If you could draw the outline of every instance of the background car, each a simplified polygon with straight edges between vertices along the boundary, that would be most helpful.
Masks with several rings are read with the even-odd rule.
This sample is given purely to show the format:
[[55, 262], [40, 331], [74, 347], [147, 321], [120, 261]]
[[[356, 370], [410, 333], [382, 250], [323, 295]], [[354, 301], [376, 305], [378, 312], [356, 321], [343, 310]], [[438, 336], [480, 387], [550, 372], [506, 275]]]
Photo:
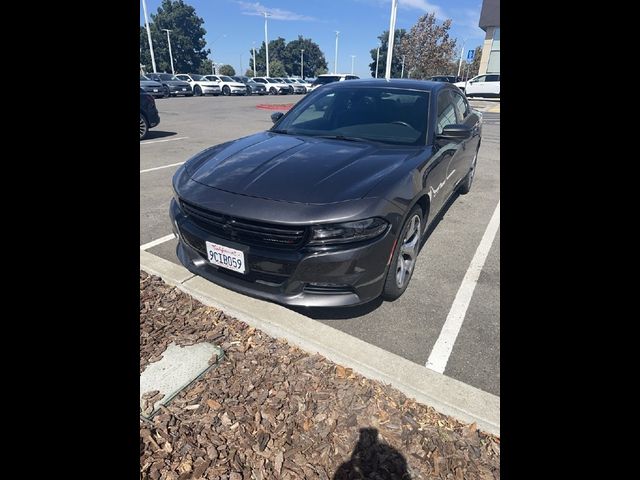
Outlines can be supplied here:
[[359, 79], [359, 77], [355, 75], [347, 74], [323, 74], [318, 76], [311, 86], [310, 91], [317, 89], [319, 87], [330, 83], [342, 81]]
[[272, 113], [273, 128], [205, 149], [182, 164], [172, 178], [174, 196], [170, 204], [171, 223], [178, 240], [177, 257], [189, 271], [227, 288], [287, 305], [307, 307], [337, 307], [363, 304], [381, 296], [390, 301], [398, 298], [408, 287], [425, 234], [440, 212], [457, 193], [468, 194], [473, 181], [482, 133], [482, 114], [472, 109], [461, 91], [449, 83], [394, 79], [385, 82], [374, 79], [329, 84], [285, 112]]
[[216, 82], [207, 80], [204, 76], [197, 74], [177, 74], [176, 77], [181, 80], [188, 82], [192, 86], [194, 95], [198, 96], [210, 94], [217, 97], [221, 92], [220, 85]]
[[246, 95], [247, 93], [246, 87], [243, 83], [233, 80], [231, 77], [223, 75], [206, 75], [205, 78], [211, 81], [217, 82], [221, 88], [222, 94], [226, 96], [233, 95]]
[[245, 85], [247, 89], [247, 94], [250, 95], [256, 94], [259, 95], [265, 95], [268, 93], [264, 84], [254, 82], [252, 78], [245, 76], [232, 76], [231, 78]]
[[159, 98], [165, 96], [165, 91], [163, 86], [161, 83], [151, 80], [144, 75], [140, 75], [140, 86], [144, 91], [153, 96]]
[[302, 79], [298, 77], [292, 77], [291, 79], [301, 84], [306, 87], [307, 92], [308, 92], [311, 86], [311, 83]]
[[145, 92], [144, 88], [140, 88], [140, 141], [147, 137], [149, 129], [155, 127], [160, 123], [160, 119], [153, 96]]
[[461, 77], [446, 75], [437, 75], [439, 76], [434, 76], [426, 78], [426, 80], [432, 81], [436, 81], [452, 83], [460, 82], [461, 81]]
[[467, 97], [479, 96], [480, 97], [500, 97], [500, 74], [486, 74], [474, 77], [466, 82], [458, 82], [454, 84], [463, 91]]
[[307, 93], [307, 90], [305, 86], [292, 79], [288, 78], [285, 78], [281, 80], [285, 81], [284, 82], [289, 84], [292, 88], [292, 93], [299, 94], [303, 94]]
[[282, 82], [270, 77], [254, 77], [253, 80], [258, 83], [264, 84], [267, 90], [270, 95], [286, 94], [291, 93], [292, 89], [289, 84]]
[[165, 91], [165, 96], [170, 96], [174, 97], [178, 95], [189, 96], [193, 96], [193, 89], [189, 83], [179, 79], [172, 74], [164, 73], [148, 73], [147, 77], [162, 84]]

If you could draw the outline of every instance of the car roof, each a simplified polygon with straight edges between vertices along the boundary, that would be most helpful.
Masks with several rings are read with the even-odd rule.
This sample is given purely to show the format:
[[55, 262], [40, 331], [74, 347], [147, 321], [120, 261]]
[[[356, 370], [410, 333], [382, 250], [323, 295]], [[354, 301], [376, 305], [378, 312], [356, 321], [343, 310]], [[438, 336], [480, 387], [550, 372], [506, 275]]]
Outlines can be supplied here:
[[387, 86], [393, 88], [403, 88], [437, 92], [447, 88], [458, 89], [448, 82], [441, 82], [424, 80], [404, 79], [392, 79], [388, 80], [382, 79], [359, 79], [357, 80], [351, 80], [343, 82], [333, 82], [322, 87], [323, 89], [334, 88], [349, 88], [354, 86], [373, 87]]

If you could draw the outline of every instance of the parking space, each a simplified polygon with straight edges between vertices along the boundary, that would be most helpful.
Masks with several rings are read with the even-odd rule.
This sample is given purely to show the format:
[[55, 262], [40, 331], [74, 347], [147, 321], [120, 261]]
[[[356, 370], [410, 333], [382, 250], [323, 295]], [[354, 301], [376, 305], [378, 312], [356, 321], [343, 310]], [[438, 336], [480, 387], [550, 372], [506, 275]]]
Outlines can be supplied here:
[[[484, 127], [476, 177], [471, 192], [452, 201], [426, 239], [411, 283], [404, 295], [394, 302], [377, 301], [364, 307], [336, 310], [299, 310], [305, 315], [422, 365], [427, 365], [436, 345], [438, 351], [449, 352], [439, 362], [445, 374], [493, 394], [500, 395], [499, 340], [499, 261], [500, 257], [499, 236], [499, 129], [500, 125], [499, 100], [471, 98], [471, 105], [484, 112]], [[171, 178], [180, 164], [204, 148], [270, 128], [272, 111], [255, 108], [259, 104], [290, 104], [301, 100], [301, 96], [288, 95], [275, 97], [212, 97], [172, 98], [156, 100], [162, 121], [140, 145], [140, 242], [149, 252], [176, 263], [175, 248], [178, 240], [172, 238], [168, 212], [171, 195]], [[479, 269], [474, 279], [473, 268]]]

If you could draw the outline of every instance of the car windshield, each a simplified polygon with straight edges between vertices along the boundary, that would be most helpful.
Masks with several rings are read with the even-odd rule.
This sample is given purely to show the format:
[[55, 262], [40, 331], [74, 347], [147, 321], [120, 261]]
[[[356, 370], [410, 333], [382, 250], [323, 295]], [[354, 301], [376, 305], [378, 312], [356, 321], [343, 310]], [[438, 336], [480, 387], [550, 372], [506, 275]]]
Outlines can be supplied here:
[[429, 92], [388, 87], [357, 87], [321, 90], [308, 101], [297, 105], [286, 115], [273, 131], [286, 134], [303, 135], [360, 141], [369, 141], [397, 145], [424, 145], [426, 137], [429, 99]]
[[285, 82], [290, 84], [293, 83], [297, 83], [293, 81], [294, 80], [288, 79], [284, 79]]
[[201, 75], [196, 74], [192, 74], [191, 77], [194, 81], [200, 81], [205, 80], [206, 82], [206, 79]]
[[140, 81], [151, 81], [150, 79], [145, 76], [141, 75], [140, 76]]
[[314, 81], [313, 85], [322, 85], [341, 80], [339, 76], [325, 76], [323, 77], [319, 77]]
[[158, 76], [161, 80], [166, 81], [179, 81], [179, 79], [173, 75], [171, 74], [158, 74]]
[[274, 79], [270, 78], [266, 78], [266, 81], [269, 83], [277, 83]]
[[220, 76], [221, 80], [225, 82], [234, 82], [234, 80], [228, 76]]

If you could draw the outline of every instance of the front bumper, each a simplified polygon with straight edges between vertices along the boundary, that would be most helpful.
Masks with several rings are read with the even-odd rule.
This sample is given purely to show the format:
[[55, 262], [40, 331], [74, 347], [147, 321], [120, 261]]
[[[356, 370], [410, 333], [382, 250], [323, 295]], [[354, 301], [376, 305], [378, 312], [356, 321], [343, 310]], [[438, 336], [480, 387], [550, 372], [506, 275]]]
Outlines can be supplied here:
[[180, 95], [191, 95], [193, 94], [193, 90], [191, 88], [183, 87], [169, 87], [170, 92], [171, 94]]
[[201, 86], [203, 94], [221, 94], [221, 90], [219, 87], [205, 86]]
[[[174, 232], [179, 239], [176, 253], [182, 264], [190, 271], [224, 287], [252, 296], [291, 306], [320, 307], [335, 307], [359, 305], [377, 298], [382, 292], [387, 271], [387, 264], [394, 241], [394, 236], [390, 229], [383, 235], [374, 240], [323, 251], [306, 247], [294, 250], [242, 245], [226, 239], [219, 238], [206, 231], [186, 216], [176, 201], [171, 199], [170, 214]], [[205, 240], [244, 251], [247, 270], [244, 275], [210, 264], [206, 257]]]
[[233, 94], [242, 95], [246, 95], [247, 92], [246, 87], [229, 87], [230, 89], [230, 93]]

